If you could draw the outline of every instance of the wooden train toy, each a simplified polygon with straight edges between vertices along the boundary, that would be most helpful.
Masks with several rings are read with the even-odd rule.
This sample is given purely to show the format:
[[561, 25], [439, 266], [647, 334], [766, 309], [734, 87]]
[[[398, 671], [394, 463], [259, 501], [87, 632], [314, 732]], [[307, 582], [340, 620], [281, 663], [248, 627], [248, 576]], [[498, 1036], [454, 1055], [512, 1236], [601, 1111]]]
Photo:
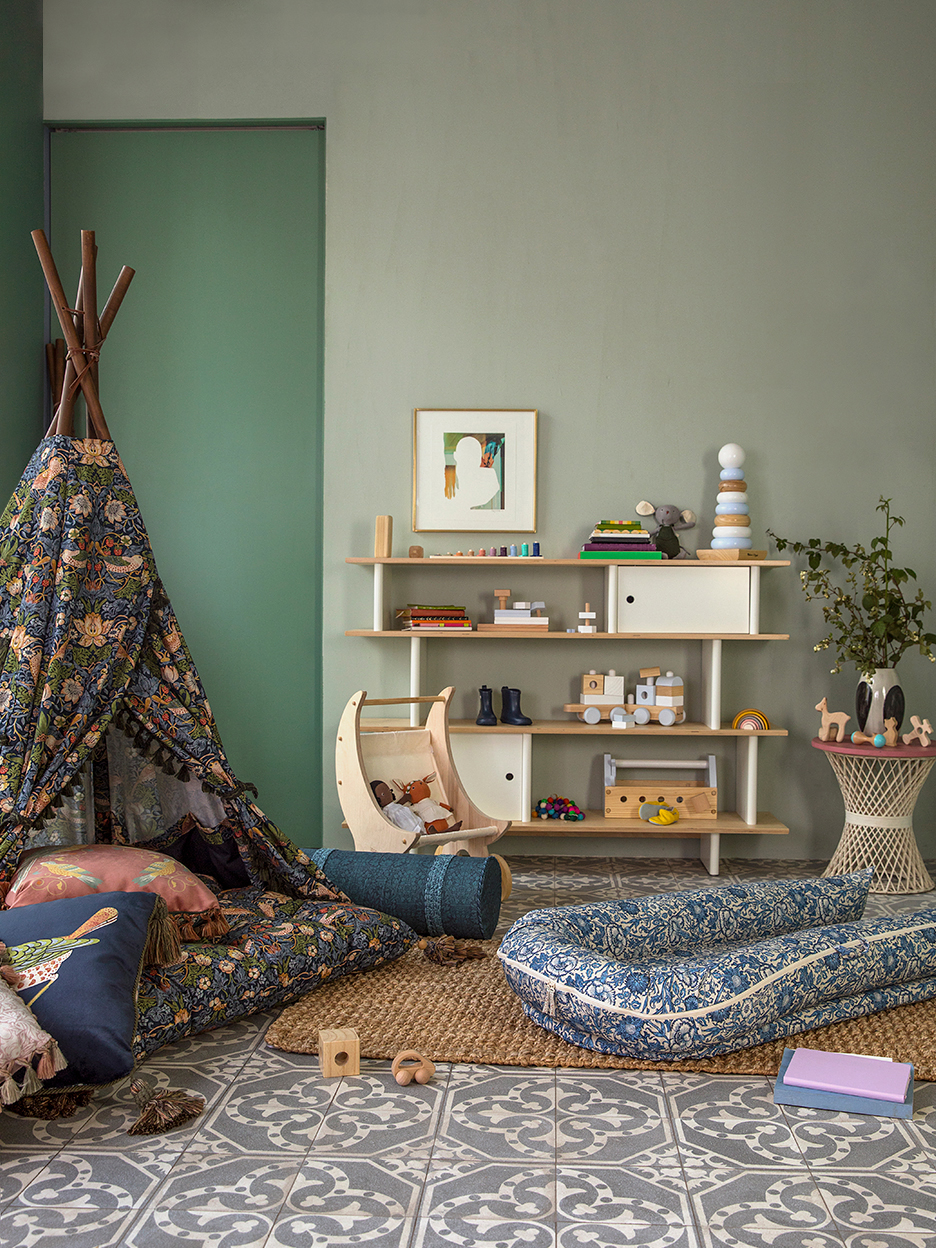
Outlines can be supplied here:
[[625, 693], [625, 679], [612, 670], [605, 674], [592, 670], [582, 676], [581, 699], [579, 703], [563, 705], [564, 711], [577, 714], [583, 722], [594, 725], [609, 719], [614, 726], [644, 725], [652, 722], [667, 727], [683, 723], [686, 719], [683, 679], [670, 671], [662, 675], [659, 667], [641, 668], [635, 692]]

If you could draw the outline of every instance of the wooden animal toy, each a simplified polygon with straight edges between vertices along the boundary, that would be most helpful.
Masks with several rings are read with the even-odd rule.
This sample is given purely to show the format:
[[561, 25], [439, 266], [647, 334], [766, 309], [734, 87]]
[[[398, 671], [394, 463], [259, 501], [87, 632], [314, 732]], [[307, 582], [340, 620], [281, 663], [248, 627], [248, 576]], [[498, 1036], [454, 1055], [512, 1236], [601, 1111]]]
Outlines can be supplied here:
[[424, 821], [427, 831], [436, 832], [456, 831], [462, 826], [460, 821], [454, 823], [451, 806], [435, 801], [431, 796], [429, 785], [437, 773], [432, 772], [425, 776], [407, 783], [396, 780], [392, 781], [401, 794], [400, 803], [410, 802], [414, 812]]
[[422, 1085], [427, 1084], [437, 1070], [434, 1064], [415, 1050], [405, 1050], [397, 1054], [392, 1063], [391, 1070], [396, 1082], [401, 1086], [408, 1086], [413, 1080]]
[[895, 747], [898, 743], [897, 720], [894, 718], [888, 718], [884, 720], [885, 728], [885, 733], [883, 734], [885, 739], [885, 745], [889, 747]]
[[656, 506], [645, 500], [639, 503], [635, 509], [638, 515], [653, 517], [657, 527], [648, 529], [655, 546], [667, 559], [687, 559], [691, 557], [689, 551], [682, 547], [675, 532], [695, 527], [697, 520], [695, 513], [688, 509], [680, 510], [675, 504]]
[[902, 740], [905, 745], [909, 745], [916, 741], [922, 747], [927, 748], [930, 743], [930, 737], [933, 732], [932, 725], [928, 719], [921, 719], [917, 716], [911, 716], [910, 721], [914, 731], [903, 735]]
[[827, 697], [823, 697], [814, 709], [821, 714], [821, 725], [817, 737], [822, 742], [841, 741], [845, 739], [845, 726], [851, 717], [843, 712], [828, 712]]

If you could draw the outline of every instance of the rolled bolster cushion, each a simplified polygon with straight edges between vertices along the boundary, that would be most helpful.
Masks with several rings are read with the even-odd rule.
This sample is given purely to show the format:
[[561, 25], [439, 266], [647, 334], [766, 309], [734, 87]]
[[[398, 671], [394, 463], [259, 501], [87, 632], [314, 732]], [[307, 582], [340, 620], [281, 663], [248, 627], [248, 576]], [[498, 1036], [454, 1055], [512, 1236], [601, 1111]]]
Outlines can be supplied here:
[[501, 871], [496, 857], [463, 857], [451, 854], [433, 855], [348, 851], [324, 848], [310, 851], [310, 857], [338, 888], [357, 904], [367, 906], [400, 919], [420, 935], [449, 935], [459, 939], [488, 939], [493, 935], [500, 915], [501, 893]]
[[508, 982], [532, 1020], [573, 1043], [599, 1051], [652, 1060], [703, 1057], [729, 1052], [820, 1023], [877, 1011], [891, 1004], [936, 995], [936, 910], [860, 922], [870, 871], [825, 880], [785, 881], [722, 888], [527, 913], [510, 928], [499, 949]]

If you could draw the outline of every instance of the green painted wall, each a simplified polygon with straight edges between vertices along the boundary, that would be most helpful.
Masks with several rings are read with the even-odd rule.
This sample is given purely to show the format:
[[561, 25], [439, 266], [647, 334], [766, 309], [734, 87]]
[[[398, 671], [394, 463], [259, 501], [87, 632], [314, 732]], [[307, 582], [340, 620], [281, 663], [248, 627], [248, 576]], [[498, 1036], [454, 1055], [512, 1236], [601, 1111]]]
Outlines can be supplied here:
[[81, 228], [96, 230], [100, 304], [124, 263], [138, 270], [101, 355], [101, 396], [111, 432], [134, 484], [162, 577], [206, 688], [229, 757], [240, 779], [257, 784], [263, 809], [297, 844], [319, 844], [321, 659], [320, 654], [321, 510], [322, 213], [324, 132], [320, 129], [227, 129], [53, 131], [51, 139], [52, 247], [68, 292], [78, 285]]
[[[341, 706], [357, 687], [388, 697], [407, 688], [404, 650], [342, 635], [370, 621], [370, 578], [343, 558], [372, 550], [374, 514], [394, 514], [397, 553], [409, 545], [412, 407], [538, 407], [541, 413], [539, 538], [548, 553], [571, 553], [600, 514], [629, 514], [643, 497], [693, 508], [702, 517], [696, 544], [708, 544], [720, 444], [735, 439], [746, 447], [756, 529], [869, 541], [878, 494], [892, 494], [909, 521], [899, 547], [932, 595], [936, 587], [933, 540], [934, 278], [936, 271], [936, 75], [936, 7], [927, 0], [778, 0], [450, 0], [240, 0], [236, 6], [86, 0], [77, 29], [67, 0], [45, 0], [47, 117], [326, 117], [329, 125], [326, 256], [324, 690], [325, 843], [346, 844], [331, 777], [331, 743]], [[819, 696], [848, 707], [853, 677], [829, 677], [827, 658], [811, 651], [822, 623], [787, 572], [765, 577], [764, 622], [793, 640], [726, 654], [725, 707], [757, 705], [792, 734], [761, 749], [761, 803], [793, 826], [787, 840], [740, 838], [740, 855], [828, 856], [841, 830], [842, 804], [826, 761], [810, 748]], [[527, 712], [552, 718], [573, 690], [581, 657], [504, 644], [466, 643], [429, 669], [430, 685], [454, 678], [466, 713], [481, 682], [521, 686]], [[559, 743], [542, 752], [533, 787], [596, 802], [600, 745]], [[681, 666], [692, 687], [698, 667], [691, 653], [605, 646], [586, 664], [632, 671], [645, 660]], [[585, 586], [565, 580], [515, 584], [567, 620], [580, 608]], [[936, 710], [934, 667], [911, 657], [902, 668], [915, 713]], [[417, 581], [414, 593], [481, 600], [491, 579]], [[936, 782], [919, 802], [917, 830], [925, 852], [936, 854]], [[613, 843], [514, 842], [520, 850], [621, 852]], [[628, 842], [625, 853], [661, 852], [653, 843]]]
[[3, 506], [17, 482], [39, 436], [42, 416], [43, 354], [43, 285], [30, 231], [43, 225], [42, 92], [42, 7], [39, 0], [0, 0], [0, 231], [0, 272], [3, 294], [0, 304], [0, 494]]

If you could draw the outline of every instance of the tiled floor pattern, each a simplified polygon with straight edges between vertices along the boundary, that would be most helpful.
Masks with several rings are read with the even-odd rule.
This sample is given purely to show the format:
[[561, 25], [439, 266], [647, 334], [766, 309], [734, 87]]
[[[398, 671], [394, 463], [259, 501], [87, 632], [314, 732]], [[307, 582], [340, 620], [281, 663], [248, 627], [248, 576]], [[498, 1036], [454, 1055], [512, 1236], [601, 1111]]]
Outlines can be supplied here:
[[[125, 1134], [137, 1111], [123, 1090], [69, 1119], [44, 1123], [4, 1114], [0, 1120], [0, 1245], [153, 1248], [185, 1242], [210, 1248], [305, 1248], [362, 1244], [383, 1248], [754, 1248], [931, 1248], [936, 1242], [936, 1084], [918, 1084], [912, 1122], [774, 1106], [768, 1078], [442, 1065], [430, 1085], [398, 1088], [386, 1062], [365, 1061], [359, 1078], [322, 1081], [316, 1058], [273, 1051], [262, 1043], [272, 1013], [166, 1048], [146, 1066], [163, 1084], [198, 1091], [208, 1099], [204, 1114], [184, 1130], [146, 1139]], [[824, 863], [727, 861], [717, 881], [691, 861], [548, 858], [513, 859], [515, 890], [501, 918], [503, 927], [529, 908], [754, 879], [815, 875]], [[870, 900], [871, 916], [936, 905], [931, 896]]]

